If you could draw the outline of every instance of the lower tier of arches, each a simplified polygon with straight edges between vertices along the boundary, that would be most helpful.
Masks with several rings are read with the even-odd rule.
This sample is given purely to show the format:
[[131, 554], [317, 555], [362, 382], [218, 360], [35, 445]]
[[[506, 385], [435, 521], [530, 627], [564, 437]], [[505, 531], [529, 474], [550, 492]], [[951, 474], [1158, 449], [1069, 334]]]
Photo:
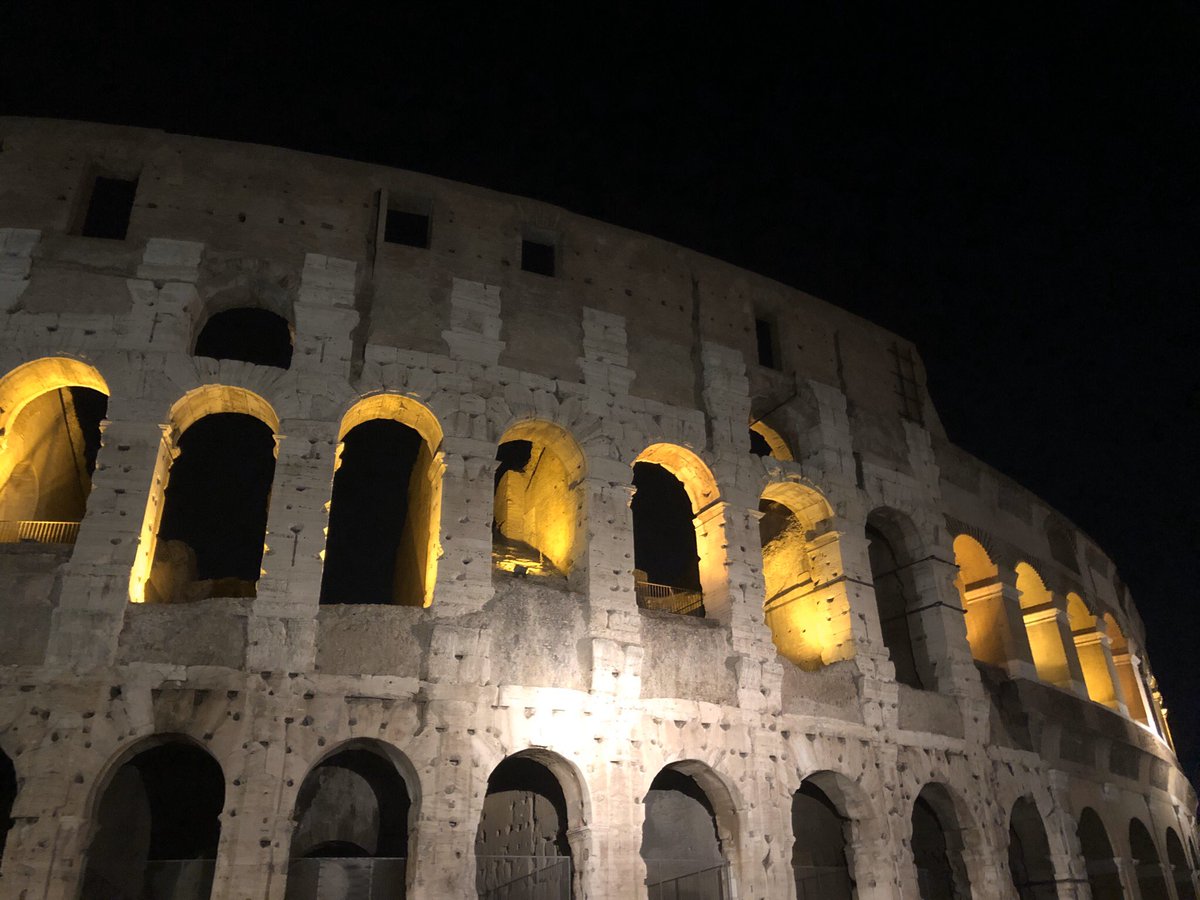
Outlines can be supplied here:
[[731, 706], [664, 699], [624, 702], [617, 696], [546, 687], [437, 685], [406, 679], [262, 673], [146, 666], [68, 684], [39, 683], [40, 672], [12, 669], [0, 690], [0, 747], [11, 772], [0, 894], [33, 898], [200, 896], [305, 900], [324, 886], [370, 880], [395, 897], [700, 898], [1108, 898], [1191, 900], [1196, 896], [1194, 797], [1124, 788], [1100, 772], [1051, 770], [1035, 754], [938, 735], [876, 730], [812, 717], [753, 713]]

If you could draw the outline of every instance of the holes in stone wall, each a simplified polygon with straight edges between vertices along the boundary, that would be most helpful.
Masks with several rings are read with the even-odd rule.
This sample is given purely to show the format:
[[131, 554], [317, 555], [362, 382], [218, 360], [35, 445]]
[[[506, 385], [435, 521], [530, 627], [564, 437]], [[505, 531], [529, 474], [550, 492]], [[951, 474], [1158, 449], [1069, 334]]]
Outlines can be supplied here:
[[194, 356], [233, 360], [285, 369], [290, 368], [293, 352], [293, 337], [291, 325], [284, 317], [265, 309], [241, 307], [216, 312], [209, 317], [197, 337]]
[[553, 278], [556, 274], [556, 264], [557, 250], [555, 244], [551, 242], [527, 238], [521, 241], [521, 270]]
[[178, 441], [179, 454], [170, 467], [154, 559], [145, 598], [151, 602], [173, 602], [218, 597], [253, 597], [261, 569], [269, 498], [275, 465], [275, 443], [273, 430], [253, 415], [221, 412], [202, 417], [184, 431]]
[[419, 248], [428, 248], [430, 241], [430, 228], [431, 218], [427, 211], [421, 212], [398, 208], [389, 208], [386, 212], [384, 228], [384, 242]]
[[390, 419], [374, 419], [355, 426], [345, 435], [333, 486], [321, 597], [321, 603], [423, 605], [423, 569], [418, 562], [419, 548], [428, 541], [430, 451], [416, 429]]
[[116, 771], [101, 796], [95, 814], [94, 831], [83, 877], [82, 900], [110, 900], [114, 897], [209, 896], [220, 833], [225, 785], [220, 767], [208, 753], [179, 739], [140, 752]]

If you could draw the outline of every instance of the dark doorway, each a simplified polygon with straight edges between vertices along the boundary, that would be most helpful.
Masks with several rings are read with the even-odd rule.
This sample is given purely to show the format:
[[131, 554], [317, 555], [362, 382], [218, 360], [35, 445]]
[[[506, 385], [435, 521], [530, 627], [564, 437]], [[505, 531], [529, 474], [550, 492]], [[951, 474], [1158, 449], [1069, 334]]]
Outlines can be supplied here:
[[1041, 816], [1033, 802], [1024, 797], [1017, 800], [1013, 807], [1010, 820], [1008, 858], [1010, 875], [1020, 900], [1057, 900], [1058, 890], [1048, 840]]
[[961, 837], [948, 799], [938, 785], [925, 788], [915, 801], [912, 816], [913, 829], [911, 843], [921, 900], [969, 900], [971, 894], [968, 878], [961, 854]]
[[15, 769], [11, 760], [6, 754], [0, 751], [0, 861], [2, 861], [8, 833], [11, 829], [13, 822], [11, 815], [17, 792], [17, 785]]
[[98, 802], [83, 881], [82, 900], [112, 900], [117, 897], [141, 900], [200, 900], [210, 895], [220, 833], [220, 817], [224, 804], [224, 779], [218, 763], [206, 752], [183, 741], [172, 741], [139, 753], [116, 771]]
[[725, 858], [717, 827], [716, 815], [709, 797], [693, 777], [669, 766], [657, 774], [644, 800], [645, 812], [641, 853], [646, 865], [648, 894], [651, 899], [685, 897], [701, 900], [723, 900], [730, 896], [728, 864]]
[[1130, 847], [1142, 900], [1168, 900], [1169, 896], [1164, 873], [1157, 849], [1149, 832], [1140, 820], [1135, 818], [1131, 820], [1129, 833]]
[[421, 548], [428, 545], [429, 511], [431, 488], [428, 476], [430, 458], [425, 442], [416, 430], [391, 419], [372, 419], [353, 428], [344, 437], [340, 464], [334, 477], [320, 601], [324, 604], [390, 604], [421, 606], [424, 598]]
[[1166, 832], [1166, 845], [1168, 862], [1170, 866], [1178, 900], [1196, 900], [1196, 895], [1192, 878], [1192, 872], [1182, 843], [1174, 829], [1168, 828]]
[[684, 611], [674, 599], [681, 597], [692, 598], [686, 608], [687, 614], [703, 617], [704, 609], [702, 599], [695, 528], [691, 501], [682, 483], [668, 470], [656, 463], [640, 462], [634, 465], [633, 483], [635, 492], [631, 505], [633, 523], [635, 564], [639, 585], [639, 604], [648, 608]]
[[374, 747], [363, 745], [344, 748], [315, 767], [306, 778], [298, 794], [285, 900], [321, 900], [335, 884], [344, 892], [337, 896], [404, 898], [406, 890], [407, 862], [412, 809], [408, 786], [394, 763]]
[[288, 320], [275, 313], [261, 308], [235, 308], [215, 313], [209, 317], [196, 339], [194, 356], [243, 361], [254, 364], [286, 369], [290, 368], [293, 352], [292, 330]]
[[567, 836], [568, 812], [561, 784], [548, 768], [536, 760], [518, 756], [505, 758], [490, 775], [475, 842], [477, 892], [479, 897], [494, 900], [569, 900], [572, 895], [572, 860]]
[[884, 528], [868, 519], [866, 534], [869, 544], [869, 555], [883, 641], [895, 668], [895, 677], [898, 682], [920, 690], [924, 686], [917, 667], [909, 624], [909, 612], [912, 590], [910, 575], [906, 570], [911, 561], [897, 549], [896, 544], [885, 532]]
[[797, 900], [853, 900], [854, 891], [847, 858], [847, 822], [824, 792], [811, 781], [805, 781], [793, 796], [792, 809], [792, 823], [794, 840], [792, 861], [795, 878]]
[[1125, 896], [1110, 841], [1105, 828], [1098, 814], [1090, 808], [1084, 808], [1080, 816], [1077, 832], [1088, 875], [1088, 880], [1093, 900], [1124, 900]]
[[158, 537], [155, 567], [174, 565], [189, 570], [181, 582], [192, 581], [185, 598], [177, 595], [166, 599], [197, 599], [210, 596], [253, 597], [261, 568], [270, 493], [275, 465], [275, 439], [271, 428], [253, 416], [241, 413], [215, 413], [199, 419], [182, 434], [178, 443], [180, 453], [171, 465]]

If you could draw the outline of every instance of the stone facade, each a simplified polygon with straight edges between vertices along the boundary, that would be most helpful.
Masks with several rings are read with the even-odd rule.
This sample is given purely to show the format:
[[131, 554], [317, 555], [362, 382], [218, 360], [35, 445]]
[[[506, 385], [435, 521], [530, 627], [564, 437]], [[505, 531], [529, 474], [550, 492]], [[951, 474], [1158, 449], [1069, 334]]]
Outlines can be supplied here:
[[[337, 804], [404, 792], [403, 888], [411, 898], [475, 897], [484, 856], [570, 856], [566, 889], [578, 900], [641, 898], [671, 852], [669, 828], [643, 829], [651, 808], [678, 819], [681, 857], [720, 866], [736, 899], [822, 897], [1195, 897], [1196, 795], [1178, 766], [1135, 607], [1103, 550], [1042, 501], [946, 441], [910, 343], [815, 298], [684, 249], [538, 203], [411, 173], [273, 149], [68, 122], [0, 119], [0, 398], [1, 454], [18, 454], [21, 409], [49, 391], [83, 387], [108, 395], [100, 447], [77, 537], [0, 544], [0, 742], [17, 787], [0, 870], [0, 898], [80, 897], [104, 817], [138, 753], [175, 743], [212, 758], [224, 779], [211, 897], [284, 899], [303, 838], [377, 821], [336, 812]], [[182, 433], [209, 414], [254, 415], [276, 435], [262, 571], [252, 595], [147, 603], [163, 500]], [[332, 481], [346, 433], [376, 416], [414, 428], [427, 451], [413, 508], [433, 524], [411, 547], [417, 595], [410, 604], [320, 603]], [[692, 507], [704, 618], [652, 609], [635, 570], [632, 465], [658, 464], [682, 483]], [[216, 311], [263, 307], [288, 320], [294, 353], [289, 368], [192, 355], [197, 335]], [[543, 574], [494, 558], [497, 447], [516, 438], [555, 455], [554, 480], [508, 478], [503, 523], [520, 521], [522, 546], [559, 539]], [[805, 888], [804, 786], [815, 787], [841, 823], [846, 887]], [[137, 182], [124, 239], [81, 235], [96, 175]], [[347, 748], [387, 761], [398, 781], [357, 781], [317, 768]], [[427, 247], [387, 240], [387, 209], [427, 216]], [[553, 276], [521, 269], [522, 240], [553, 247]], [[945, 858], [950, 887], [918, 886], [917, 860]], [[842, 865], [827, 833], [809, 837], [827, 869]], [[760, 521], [790, 518], [764, 558]], [[518, 779], [536, 763], [561, 791]], [[542, 520], [511, 504], [535, 491]], [[927, 810], [945, 844], [928, 850]], [[770, 455], [751, 452], [751, 429], [768, 443]], [[1096, 820], [1111, 849], [1094, 852]]]

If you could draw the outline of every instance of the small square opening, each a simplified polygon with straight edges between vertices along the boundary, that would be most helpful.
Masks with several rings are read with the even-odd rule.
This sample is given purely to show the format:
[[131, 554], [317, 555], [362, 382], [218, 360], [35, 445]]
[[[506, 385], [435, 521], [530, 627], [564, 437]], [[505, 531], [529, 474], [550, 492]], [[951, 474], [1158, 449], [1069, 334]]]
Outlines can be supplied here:
[[554, 244], [524, 238], [522, 242], [521, 268], [525, 271], [549, 277], [555, 277], [556, 255], [556, 248]]
[[430, 235], [430, 217], [428, 213], [414, 212], [409, 210], [389, 208], [386, 213], [384, 232], [384, 242], [420, 248], [428, 248]]
[[93, 182], [87, 210], [80, 231], [82, 236], [118, 240], [123, 240], [126, 236], [138, 181], [97, 175]]
[[764, 367], [778, 370], [780, 366], [780, 357], [777, 330], [774, 323], [767, 319], [755, 318], [755, 329], [757, 346], [758, 364]]

